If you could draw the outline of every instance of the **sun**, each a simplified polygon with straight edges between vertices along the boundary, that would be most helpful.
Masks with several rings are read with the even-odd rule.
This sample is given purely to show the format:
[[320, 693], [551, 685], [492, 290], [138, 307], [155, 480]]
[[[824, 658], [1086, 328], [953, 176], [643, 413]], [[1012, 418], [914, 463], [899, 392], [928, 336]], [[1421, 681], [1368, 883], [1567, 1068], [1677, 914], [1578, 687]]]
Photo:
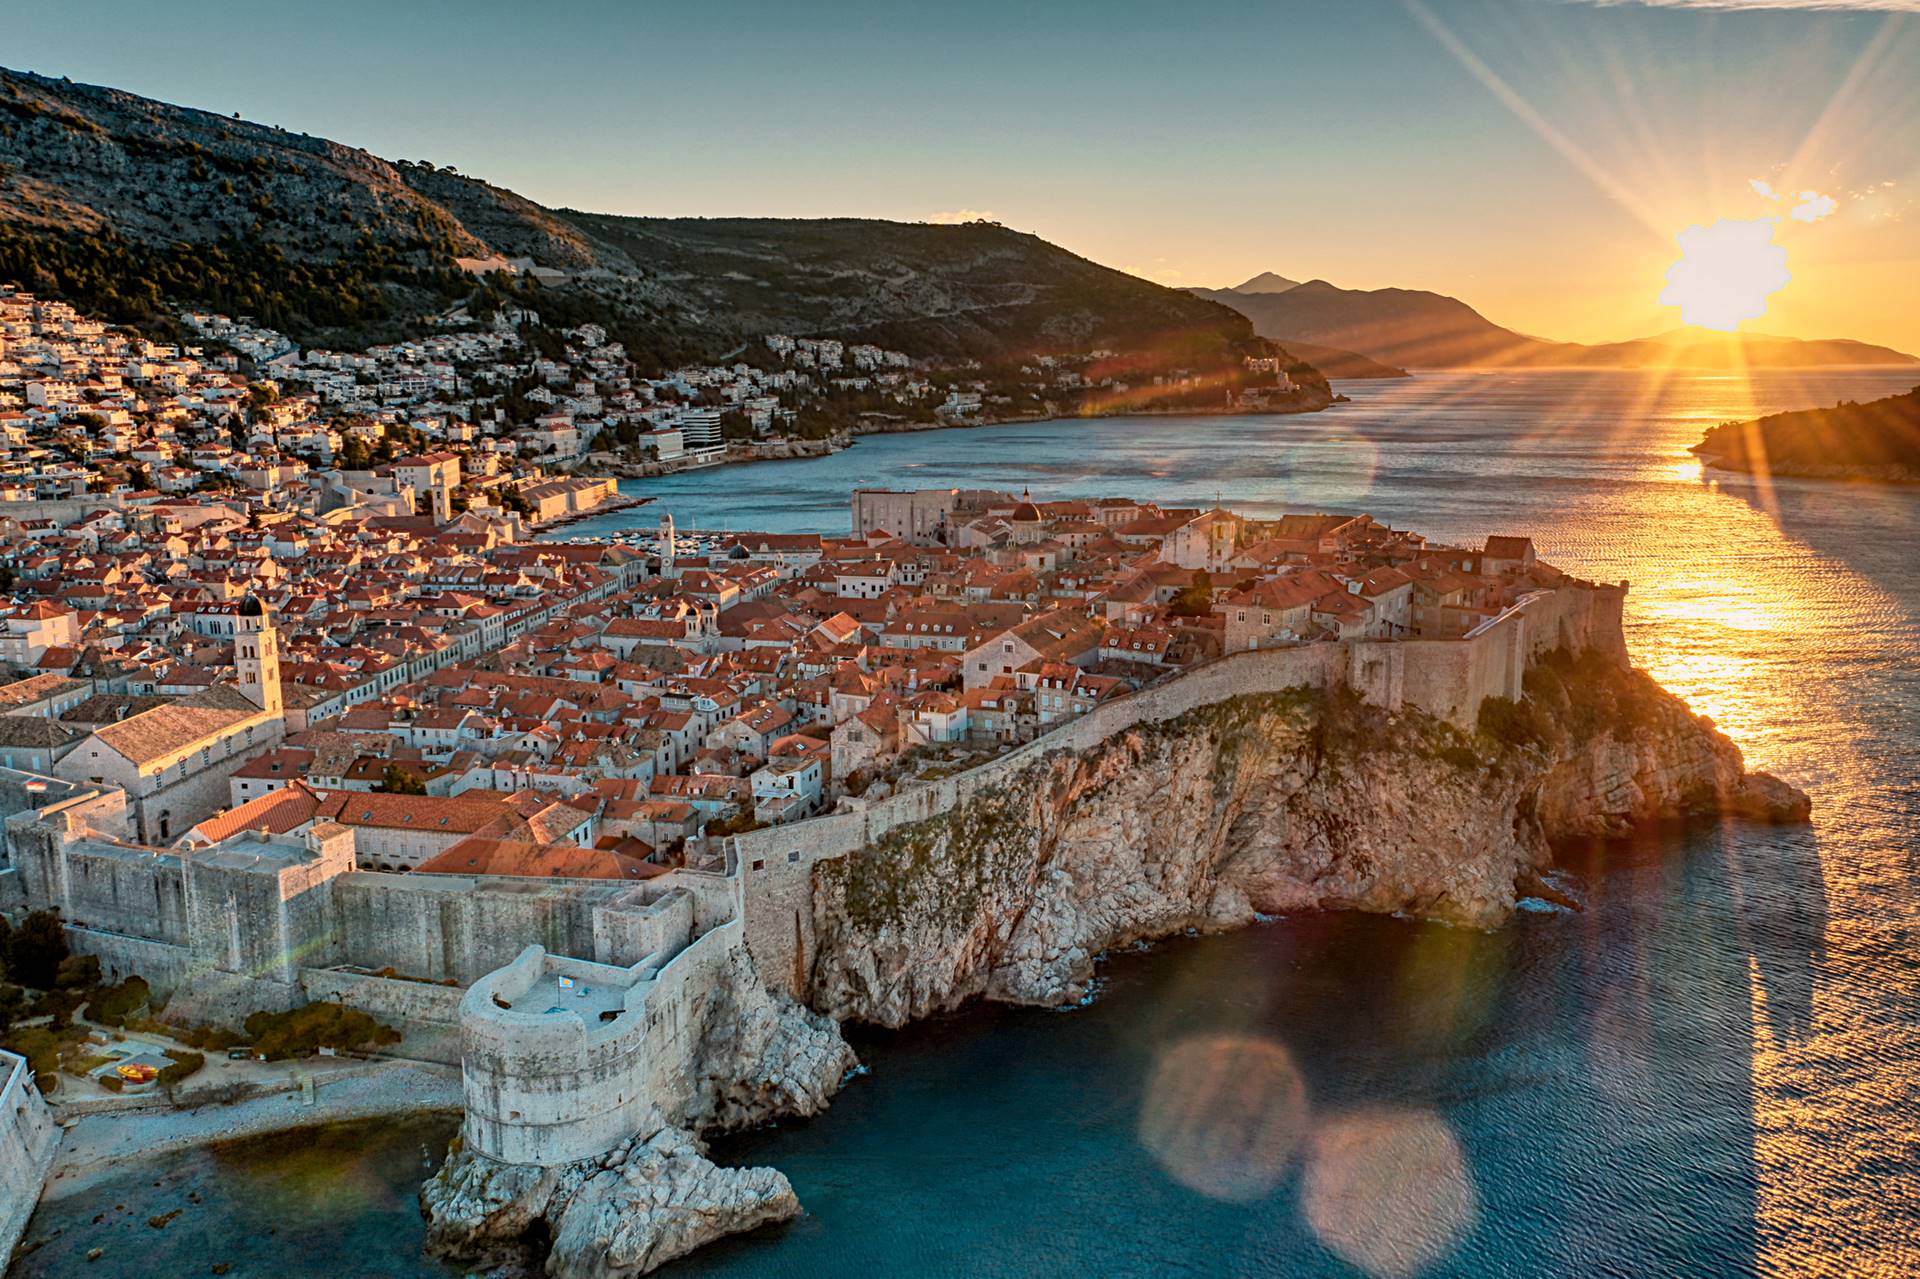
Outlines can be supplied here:
[[1767, 312], [1769, 295], [1783, 288], [1792, 278], [1787, 269], [1787, 250], [1773, 241], [1777, 218], [1738, 220], [1721, 218], [1710, 226], [1693, 225], [1677, 235], [1682, 257], [1666, 271], [1667, 286], [1658, 299], [1664, 305], [1680, 307], [1684, 323], [1731, 333], [1745, 320], [1758, 318]]

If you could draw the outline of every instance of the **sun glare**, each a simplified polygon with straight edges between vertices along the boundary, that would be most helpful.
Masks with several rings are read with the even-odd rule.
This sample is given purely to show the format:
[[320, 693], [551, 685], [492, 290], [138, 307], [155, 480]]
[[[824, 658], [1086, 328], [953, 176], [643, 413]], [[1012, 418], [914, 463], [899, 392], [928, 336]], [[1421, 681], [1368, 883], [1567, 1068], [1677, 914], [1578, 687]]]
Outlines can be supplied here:
[[1709, 226], [1695, 225], [1678, 234], [1682, 257], [1666, 272], [1667, 286], [1658, 299], [1664, 305], [1680, 307], [1684, 323], [1731, 333], [1744, 321], [1766, 314], [1769, 296], [1790, 282], [1786, 249], [1773, 241], [1776, 219], [1722, 219]]

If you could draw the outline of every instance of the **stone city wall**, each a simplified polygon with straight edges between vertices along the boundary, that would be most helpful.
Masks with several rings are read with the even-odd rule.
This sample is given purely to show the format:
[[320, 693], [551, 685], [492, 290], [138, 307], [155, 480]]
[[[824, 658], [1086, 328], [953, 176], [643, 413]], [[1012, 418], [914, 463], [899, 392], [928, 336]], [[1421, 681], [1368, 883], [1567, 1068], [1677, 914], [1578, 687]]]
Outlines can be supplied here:
[[737, 919], [707, 932], [673, 955], [649, 982], [642, 1010], [646, 1025], [645, 1049], [646, 1085], [651, 1098], [670, 1123], [685, 1123], [694, 1101], [698, 1082], [695, 1075], [706, 1008], [715, 991], [728, 979], [726, 973], [733, 951], [745, 945], [742, 924]]
[[459, 1005], [464, 988], [335, 969], [303, 969], [298, 982], [306, 1000], [332, 1002], [363, 1011], [385, 1023], [426, 1022], [449, 1026], [457, 1025]]
[[748, 832], [732, 838], [731, 855], [738, 867], [747, 940], [756, 965], [767, 982], [802, 998], [813, 944], [812, 864], [877, 842], [897, 827], [930, 820], [1005, 782], [1054, 751], [1087, 752], [1140, 723], [1161, 722], [1239, 695], [1275, 693], [1297, 687], [1348, 687], [1387, 709], [1415, 708], [1471, 730], [1485, 696], [1519, 697], [1522, 679], [1533, 658], [1556, 647], [1598, 646], [1627, 660], [1620, 619], [1624, 588], [1575, 586], [1529, 596], [1464, 639], [1319, 643], [1231, 654], [1104, 705], [978, 767], [894, 795], [858, 810]]
[[373, 969], [390, 967], [406, 975], [437, 981], [450, 978], [466, 984], [507, 965], [530, 943], [557, 954], [590, 955], [600, 961], [624, 967], [688, 934], [700, 913], [698, 897], [671, 892], [685, 884], [656, 880], [640, 886], [594, 880], [540, 880], [357, 872], [341, 877], [334, 886], [341, 961]]
[[567, 954], [593, 954], [592, 896], [560, 882], [503, 886], [529, 891], [504, 891], [483, 880], [453, 876], [419, 876], [358, 871], [342, 878], [335, 889], [343, 961], [374, 969], [390, 967], [406, 975], [434, 980], [454, 979], [466, 984], [510, 963], [529, 943]]
[[345, 971], [341, 969], [305, 969], [299, 977], [300, 1002], [330, 1001], [363, 1012], [402, 1033], [402, 1043], [386, 1051], [401, 1057], [458, 1066], [461, 1057], [458, 1007], [464, 988]]
[[138, 936], [69, 924], [65, 929], [69, 947], [73, 952], [97, 957], [101, 964], [103, 979], [116, 982], [137, 975], [146, 980], [157, 995], [164, 997], [178, 988], [193, 971], [193, 959], [188, 947]]
[[0, 1049], [0, 1259], [8, 1258], [23, 1232], [37, 1202], [59, 1140], [59, 1133], [34, 1083], [26, 1060]]

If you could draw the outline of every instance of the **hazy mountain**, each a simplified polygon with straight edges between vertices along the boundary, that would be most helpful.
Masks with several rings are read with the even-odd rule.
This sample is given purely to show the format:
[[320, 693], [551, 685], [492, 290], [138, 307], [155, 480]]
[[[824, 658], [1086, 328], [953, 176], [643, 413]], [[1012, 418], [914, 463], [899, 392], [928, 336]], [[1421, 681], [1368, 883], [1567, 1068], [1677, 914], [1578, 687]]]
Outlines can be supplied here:
[[1726, 370], [1854, 365], [1895, 365], [1920, 364], [1920, 359], [1897, 350], [1850, 339], [1807, 340], [1748, 333], [1725, 334], [1709, 330], [1683, 329], [1644, 339], [1587, 346], [1556, 344], [1572, 354], [1564, 363], [1589, 366], [1640, 368], [1665, 367]]
[[1396, 289], [1364, 291], [1342, 289], [1318, 278], [1279, 293], [1245, 293], [1238, 290], [1194, 290], [1199, 296], [1233, 306], [1252, 320], [1256, 331], [1358, 352], [1378, 361], [1409, 368], [1471, 366], [1530, 362], [1554, 345], [1527, 338], [1495, 325], [1457, 299], [1430, 292]]
[[538, 270], [493, 287], [529, 299], [552, 322], [601, 321], [645, 364], [721, 354], [768, 331], [873, 341], [916, 353], [1005, 360], [1036, 352], [1098, 348], [1167, 355], [1184, 364], [1227, 360], [1255, 338], [1240, 313], [1087, 261], [1035, 237], [985, 222], [956, 226], [837, 220], [627, 218], [546, 208], [513, 192], [429, 164], [384, 160], [354, 147], [107, 89], [0, 69], [0, 278], [71, 300], [113, 321], [164, 326], [178, 305], [203, 305], [253, 317], [305, 341], [356, 345], [417, 330], [422, 317], [477, 295], [479, 270], [513, 261]]
[[1230, 291], [1245, 294], [1259, 294], [1282, 293], [1297, 287], [1299, 283], [1269, 271], [1261, 273], [1237, 286]]
[[1459, 299], [1426, 291], [1397, 289], [1347, 290], [1316, 279], [1280, 293], [1248, 293], [1237, 290], [1193, 290], [1197, 295], [1235, 307], [1253, 321], [1257, 333], [1281, 342], [1314, 343], [1359, 352], [1374, 359], [1411, 368], [1490, 367], [1686, 367], [1711, 369], [1917, 363], [1913, 355], [1844, 338], [1810, 341], [1751, 334], [1725, 335], [1692, 328], [1632, 341], [1593, 345], [1557, 342], [1522, 335], [1491, 322]]
[[1358, 353], [1296, 339], [1285, 344], [1285, 349], [1300, 359], [1312, 365], [1327, 377], [1358, 380], [1408, 377], [1407, 370], [1385, 364]]

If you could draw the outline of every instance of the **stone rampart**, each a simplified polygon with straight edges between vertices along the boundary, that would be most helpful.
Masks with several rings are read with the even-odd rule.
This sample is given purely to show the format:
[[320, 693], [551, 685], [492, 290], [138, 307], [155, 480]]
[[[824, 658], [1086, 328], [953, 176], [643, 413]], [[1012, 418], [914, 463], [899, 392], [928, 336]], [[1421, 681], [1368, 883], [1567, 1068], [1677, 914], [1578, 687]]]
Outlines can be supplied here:
[[1530, 595], [1462, 639], [1319, 643], [1233, 653], [1106, 704], [982, 765], [926, 785], [917, 785], [860, 809], [752, 831], [732, 838], [731, 854], [737, 866], [747, 940], [758, 970], [769, 983], [801, 998], [813, 949], [812, 874], [816, 861], [844, 855], [882, 839], [897, 827], [930, 820], [1007, 781], [1054, 751], [1086, 752], [1140, 724], [1161, 722], [1240, 695], [1277, 693], [1292, 688], [1350, 688], [1387, 710], [1418, 709], [1467, 730], [1474, 724], [1486, 696], [1519, 697], [1525, 671], [1536, 656], [1557, 647], [1597, 646], [1627, 660], [1620, 618], [1625, 586], [1578, 586]]
[[663, 878], [639, 885], [593, 880], [549, 880], [355, 872], [337, 880], [334, 895], [338, 917], [340, 962], [376, 969], [390, 967], [408, 976], [468, 983], [511, 963], [527, 944], [555, 953], [591, 956], [601, 962], [625, 967], [699, 927], [701, 903], [686, 881]]
[[462, 987], [385, 977], [336, 968], [302, 970], [298, 983], [306, 1000], [333, 1002], [362, 1011], [385, 1022], [425, 1022], [451, 1026], [457, 1024], [459, 1004], [464, 994]]
[[33, 1081], [27, 1061], [18, 1056], [0, 1049], [0, 1258], [10, 1257], [37, 1203], [60, 1135]]

